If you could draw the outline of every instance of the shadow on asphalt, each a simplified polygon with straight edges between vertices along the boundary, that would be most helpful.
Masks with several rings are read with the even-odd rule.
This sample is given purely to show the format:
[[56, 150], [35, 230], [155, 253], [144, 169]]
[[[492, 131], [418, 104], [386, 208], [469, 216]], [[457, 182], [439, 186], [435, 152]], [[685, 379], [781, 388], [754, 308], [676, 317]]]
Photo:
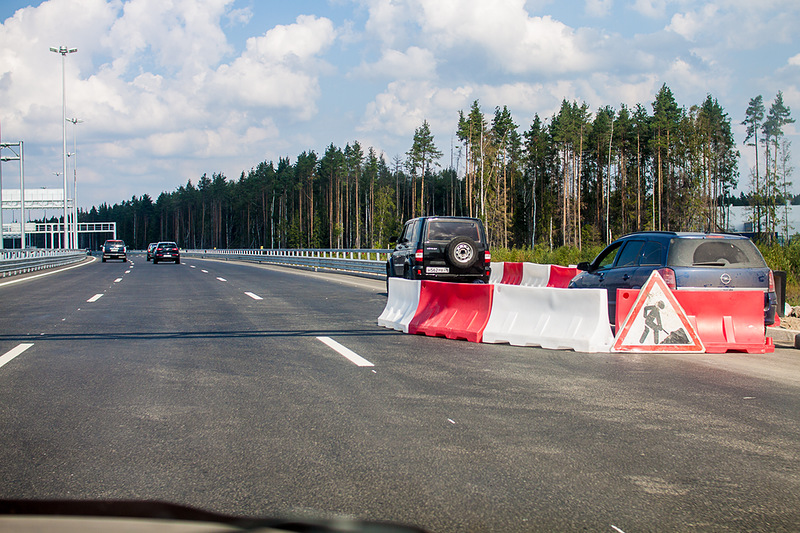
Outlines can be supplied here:
[[61, 333], [38, 335], [15, 334], [9, 335], [0, 335], [0, 341], [7, 341], [24, 342], [102, 340], [157, 340], [180, 339], [207, 339], [305, 337], [329, 336], [334, 337], [375, 337], [398, 334], [400, 332], [376, 326], [376, 329], [353, 330], [247, 330], [221, 331], [173, 332], [125, 332], [77, 333]]

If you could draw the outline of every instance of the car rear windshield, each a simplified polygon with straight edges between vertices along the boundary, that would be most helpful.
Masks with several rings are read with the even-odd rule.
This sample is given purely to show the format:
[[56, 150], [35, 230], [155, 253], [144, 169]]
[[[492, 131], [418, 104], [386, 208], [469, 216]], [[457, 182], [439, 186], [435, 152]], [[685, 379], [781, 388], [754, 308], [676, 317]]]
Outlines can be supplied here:
[[668, 262], [670, 266], [703, 266], [733, 268], [766, 268], [766, 263], [755, 245], [748, 239], [702, 238], [675, 238], [670, 246]]
[[477, 221], [437, 219], [429, 221], [427, 229], [427, 235], [426, 240], [430, 242], [448, 242], [457, 237], [467, 237], [476, 242], [480, 242], [480, 231]]
[[177, 248], [177, 245], [174, 243], [164, 242], [166, 243], [161, 243], [160, 246], [162, 248]]

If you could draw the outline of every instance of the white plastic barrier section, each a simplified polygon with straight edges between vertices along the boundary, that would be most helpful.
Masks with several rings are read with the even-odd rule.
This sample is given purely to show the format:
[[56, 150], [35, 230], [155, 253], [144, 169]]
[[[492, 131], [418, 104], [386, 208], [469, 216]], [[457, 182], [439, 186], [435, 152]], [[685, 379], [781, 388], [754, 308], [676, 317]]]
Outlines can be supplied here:
[[[518, 285], [532, 287], [547, 287], [550, 279], [551, 271], [551, 265], [526, 262], [522, 264], [522, 277]], [[491, 273], [489, 281], [490, 284], [499, 284], [503, 283], [506, 262], [491, 262]]]
[[570, 349], [582, 352], [609, 352], [614, 340], [608, 318], [606, 289], [583, 289], [579, 290], [542, 287], [531, 287], [496, 284], [494, 288], [492, 308], [489, 320], [483, 334], [483, 343], [507, 343], [517, 346], [539, 346], [549, 349]]
[[524, 262], [523, 265], [523, 275], [519, 286], [536, 287], [547, 287], [550, 276], [550, 265]]
[[408, 326], [416, 313], [419, 302], [421, 281], [392, 277], [388, 279], [389, 285], [387, 302], [384, 310], [378, 319], [378, 325], [408, 333]]
[[489, 284], [498, 284], [502, 281], [504, 274], [504, 262], [490, 262], [491, 272], [489, 280]]

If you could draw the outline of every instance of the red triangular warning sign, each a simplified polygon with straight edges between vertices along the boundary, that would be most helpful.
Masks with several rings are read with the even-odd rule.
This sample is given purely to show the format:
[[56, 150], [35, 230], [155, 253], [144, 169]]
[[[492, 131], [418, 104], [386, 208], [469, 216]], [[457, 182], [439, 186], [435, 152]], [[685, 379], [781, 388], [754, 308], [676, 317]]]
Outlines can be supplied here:
[[705, 352], [705, 347], [681, 306], [658, 272], [654, 270], [641, 290], [628, 315], [618, 331], [612, 350], [618, 352], [650, 352], [673, 353], [689, 352], [700, 353]]

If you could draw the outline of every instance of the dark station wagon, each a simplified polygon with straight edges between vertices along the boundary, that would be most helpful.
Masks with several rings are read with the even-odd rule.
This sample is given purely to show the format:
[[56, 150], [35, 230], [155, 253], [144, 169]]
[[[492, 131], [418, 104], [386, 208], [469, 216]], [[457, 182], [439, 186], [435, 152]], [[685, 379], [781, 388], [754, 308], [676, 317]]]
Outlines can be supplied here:
[[180, 251], [178, 245], [174, 242], [158, 242], [153, 251], [152, 261], [154, 265], [164, 261], [169, 261], [179, 265], [180, 261]]
[[609, 314], [611, 321], [615, 321], [617, 289], [637, 289], [643, 286], [653, 270], [657, 270], [671, 289], [710, 289], [719, 290], [756, 289], [764, 291], [764, 306], [765, 326], [774, 323], [777, 306], [774, 277], [758, 249], [748, 238], [739, 235], [674, 232], [641, 232], [625, 236], [611, 243], [591, 262], [578, 263], [578, 268], [584, 271], [576, 276], [569, 284], [569, 288], [606, 288], [608, 292]]
[[472, 283], [477, 282], [488, 283], [491, 271], [490, 264], [491, 258], [484, 228], [481, 220], [476, 218], [435, 216], [415, 218], [406, 222], [400, 239], [393, 238], [390, 242], [396, 245], [387, 264], [387, 284], [389, 277], [402, 277], [408, 279], [423, 279], [443, 281]]

